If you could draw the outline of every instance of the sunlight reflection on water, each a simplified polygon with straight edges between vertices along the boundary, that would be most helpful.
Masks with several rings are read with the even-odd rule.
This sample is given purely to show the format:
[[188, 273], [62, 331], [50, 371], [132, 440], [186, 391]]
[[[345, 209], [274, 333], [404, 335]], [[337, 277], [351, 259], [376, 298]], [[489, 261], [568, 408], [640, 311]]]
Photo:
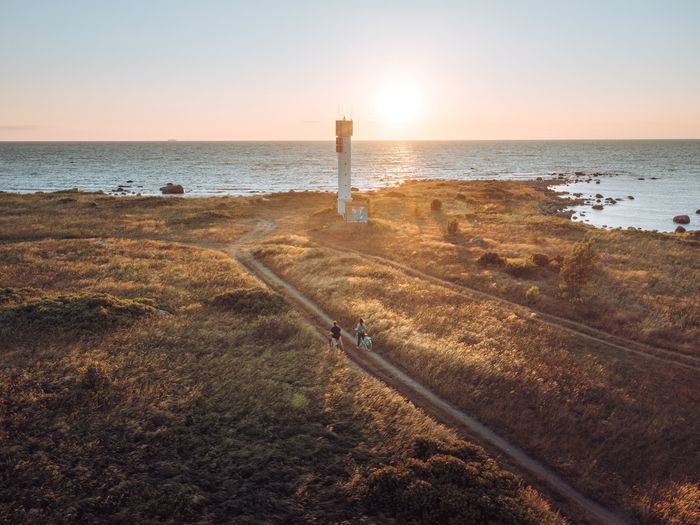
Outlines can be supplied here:
[[[596, 171], [619, 174], [591, 188], [573, 185], [570, 190], [594, 194], [602, 189], [614, 197], [636, 196], [634, 200], [607, 207], [601, 212], [584, 212], [592, 225], [637, 226], [668, 231], [676, 226], [668, 221], [675, 214], [693, 214], [700, 205], [700, 141], [567, 141], [353, 142], [353, 185], [363, 190], [395, 185], [409, 179], [507, 179], [546, 176], [553, 172]], [[132, 179], [127, 192], [158, 195], [160, 186], [168, 182], [183, 184], [189, 196], [218, 195], [239, 195], [297, 190], [335, 191], [337, 163], [333, 142], [191, 142], [111, 143], [0, 143], [0, 190], [18, 192], [53, 191], [75, 187], [90, 191], [110, 191]], [[690, 227], [700, 227], [695, 216]]]

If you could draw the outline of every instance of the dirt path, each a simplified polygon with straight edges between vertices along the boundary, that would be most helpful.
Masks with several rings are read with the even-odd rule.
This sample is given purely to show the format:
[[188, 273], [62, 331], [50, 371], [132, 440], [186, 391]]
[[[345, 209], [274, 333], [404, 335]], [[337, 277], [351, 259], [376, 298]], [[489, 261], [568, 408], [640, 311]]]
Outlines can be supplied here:
[[318, 239], [313, 239], [316, 245], [372, 259], [384, 265], [388, 265], [400, 270], [407, 274], [423, 279], [450, 289], [455, 293], [471, 300], [476, 298], [492, 300], [505, 305], [522, 318], [541, 323], [597, 343], [615, 351], [621, 351], [639, 356], [648, 359], [659, 361], [683, 368], [700, 371], [700, 359], [698, 358], [656, 347], [604, 332], [580, 323], [554, 315], [541, 312], [492, 294], [463, 285], [459, 285], [437, 277], [398, 262], [379, 256], [335, 245]]
[[[379, 378], [438, 419], [468, 435], [489, 448], [497, 451], [507, 457], [509, 461], [539, 484], [543, 484], [570, 508], [575, 508], [578, 516], [584, 516], [596, 523], [617, 524], [628, 523], [624, 518], [610, 511], [575, 488], [555, 472], [473, 418], [410, 377], [405, 372], [376, 353], [356, 350], [354, 339], [348, 332], [342, 332], [347, 355], [358, 365], [368, 373]], [[223, 250], [255, 277], [280, 293], [303, 310], [317, 327], [330, 328], [333, 319], [317, 305], [251, 255], [245, 248], [245, 244], [259, 240], [274, 231], [275, 225], [270, 222], [262, 222], [236, 242]]]

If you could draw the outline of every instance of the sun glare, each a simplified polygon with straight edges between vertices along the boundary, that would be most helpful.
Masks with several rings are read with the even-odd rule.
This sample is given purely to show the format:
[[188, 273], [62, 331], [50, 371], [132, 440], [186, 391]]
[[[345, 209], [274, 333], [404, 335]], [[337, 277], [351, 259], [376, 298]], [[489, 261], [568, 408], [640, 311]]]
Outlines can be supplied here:
[[378, 119], [387, 124], [404, 124], [415, 120], [421, 117], [424, 111], [424, 102], [420, 92], [415, 86], [408, 84], [396, 84], [394, 85], [386, 86], [378, 95], [376, 103], [376, 111]]

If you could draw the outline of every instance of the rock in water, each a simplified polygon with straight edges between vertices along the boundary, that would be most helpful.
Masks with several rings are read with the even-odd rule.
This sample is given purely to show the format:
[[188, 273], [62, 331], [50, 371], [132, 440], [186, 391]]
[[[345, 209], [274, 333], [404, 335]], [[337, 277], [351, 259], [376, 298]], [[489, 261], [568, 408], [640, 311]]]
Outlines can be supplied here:
[[682, 233], [686, 232], [686, 229], [682, 226], [679, 225], [675, 230], [675, 233]]
[[184, 189], [182, 185], [170, 183], [167, 184], [159, 189], [164, 194], [184, 194]]
[[698, 209], [697, 211], [696, 209], [696, 214], [700, 214], [700, 209]]
[[688, 215], [679, 215], [673, 217], [673, 222], [679, 224], [688, 224], [690, 223], [690, 219]]

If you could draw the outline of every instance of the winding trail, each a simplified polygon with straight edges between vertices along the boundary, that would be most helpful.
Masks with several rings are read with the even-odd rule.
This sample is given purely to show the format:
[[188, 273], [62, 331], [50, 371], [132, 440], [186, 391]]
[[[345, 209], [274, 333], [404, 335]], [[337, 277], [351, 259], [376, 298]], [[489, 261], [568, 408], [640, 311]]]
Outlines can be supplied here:
[[[578, 516], [583, 516], [596, 523], [620, 525], [628, 523], [626, 519], [593, 500], [574, 487], [557, 473], [452, 404], [443, 399], [420, 383], [416, 381], [399, 368], [376, 353], [356, 350], [352, 335], [344, 331], [345, 351], [349, 358], [368, 373], [380, 379], [422, 408], [429, 414], [486, 446], [506, 456], [511, 463], [545, 486], [568, 505], [575, 508]], [[244, 246], [259, 240], [275, 231], [275, 224], [264, 220], [234, 243], [227, 246], [224, 251], [257, 280], [276, 290], [292, 303], [299, 306], [315, 327], [330, 327], [333, 319], [317, 305], [290, 284], [279, 277], [257, 259]]]
[[497, 302], [508, 307], [522, 318], [528, 320], [544, 324], [607, 347], [614, 350], [696, 371], [700, 371], [700, 358], [695, 357], [653, 346], [626, 338], [608, 333], [568, 319], [539, 311], [501, 297], [464, 285], [457, 284], [426, 273], [422, 271], [387, 258], [343, 247], [314, 238], [314, 243], [319, 246], [357, 255], [365, 258], [374, 260], [384, 265], [388, 265], [405, 273], [450, 289], [457, 294], [470, 300], [479, 299], [486, 299]]

